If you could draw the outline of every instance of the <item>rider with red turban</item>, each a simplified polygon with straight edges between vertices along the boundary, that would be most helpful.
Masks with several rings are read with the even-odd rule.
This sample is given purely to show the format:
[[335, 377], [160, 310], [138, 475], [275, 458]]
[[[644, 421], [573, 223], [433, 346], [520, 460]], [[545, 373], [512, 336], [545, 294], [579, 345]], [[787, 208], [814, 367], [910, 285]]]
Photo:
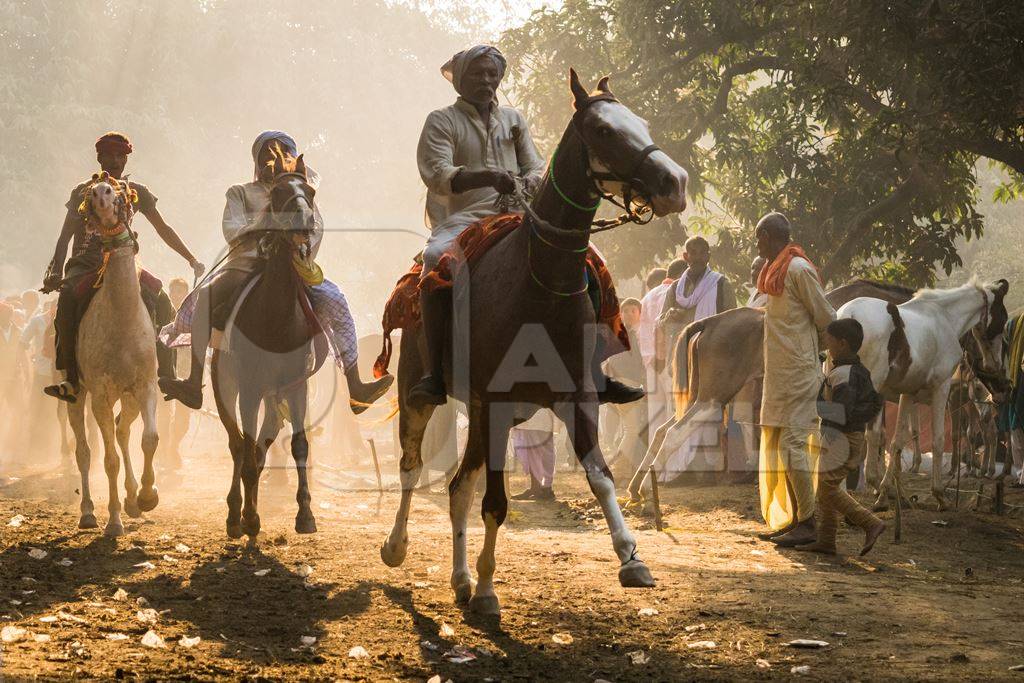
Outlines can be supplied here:
[[[65, 382], [45, 388], [47, 394], [70, 402], [74, 402], [78, 389], [78, 372], [75, 351], [78, 326], [95, 289], [81, 284], [89, 278], [95, 279], [103, 261], [101, 241], [78, 210], [93, 180], [88, 180], [75, 187], [65, 205], [67, 211], [55, 251], [44, 278], [43, 291], [60, 290], [55, 321], [56, 335], [56, 368], [65, 372]], [[139, 200], [135, 209], [146, 217], [162, 240], [189, 263], [198, 278], [206, 269], [185, 245], [171, 226], [166, 223], [156, 206], [157, 198], [146, 186], [132, 181], [127, 182]], [[102, 170], [115, 179], [121, 179], [129, 155], [133, 150], [131, 142], [123, 133], [109, 132], [100, 137], [95, 144], [97, 159]], [[143, 299], [156, 325], [164, 323], [172, 310], [168, 299], [156, 280], [150, 276], [142, 288]], [[161, 375], [173, 373], [170, 351], [158, 344], [159, 371]], [[73, 240], [72, 257], [65, 263], [68, 247]]]

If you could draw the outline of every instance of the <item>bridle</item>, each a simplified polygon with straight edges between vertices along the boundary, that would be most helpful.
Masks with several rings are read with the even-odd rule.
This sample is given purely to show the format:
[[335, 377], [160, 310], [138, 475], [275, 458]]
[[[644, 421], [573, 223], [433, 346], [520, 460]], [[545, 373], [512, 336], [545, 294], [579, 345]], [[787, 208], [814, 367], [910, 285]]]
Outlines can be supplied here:
[[[645, 193], [646, 187], [638, 175], [643, 164], [651, 154], [660, 149], [657, 145], [651, 144], [642, 149], [631, 163], [629, 172], [624, 176], [616, 172], [610, 164], [602, 164], [607, 170], [594, 169], [594, 160], [600, 161], [590, 148], [582, 132], [582, 120], [590, 106], [597, 102], [619, 102], [612, 94], [603, 93], [591, 97], [577, 109], [572, 118], [571, 128], [579, 139], [583, 165], [597, 201], [593, 206], [584, 205], [572, 199], [559, 187], [555, 174], [558, 146], [554, 150], [548, 169], [548, 178], [560, 199], [573, 208], [582, 212], [593, 213], [599, 208], [602, 200], [607, 200], [626, 211], [615, 219], [592, 220], [587, 229], [581, 231], [554, 225], [536, 214], [523, 187], [521, 179], [517, 179], [515, 197], [522, 207], [530, 222], [532, 235], [548, 246], [557, 250], [572, 253], [585, 253], [589, 247], [589, 236], [595, 233], [606, 231], [628, 223], [648, 224], [654, 217], [650, 199]], [[528, 242], [528, 260], [531, 277], [537, 285], [549, 293], [562, 297], [570, 297], [586, 293], [589, 283], [585, 280], [581, 288], [573, 291], [559, 291], [544, 284], [535, 274], [532, 265], [532, 244]], [[542, 229], [554, 234], [577, 237], [586, 236], [587, 240], [582, 247], [565, 247], [554, 243], [541, 234]], [[607, 182], [618, 182], [622, 187], [622, 202], [602, 185]], [[637, 206], [635, 201], [638, 196], [644, 201]]]
[[[567, 205], [582, 212], [596, 212], [604, 199], [626, 211], [615, 219], [602, 219], [592, 220], [591, 225], [583, 232], [588, 235], [605, 231], [630, 223], [643, 225], [649, 223], [654, 217], [650, 198], [643, 180], [638, 177], [640, 169], [649, 156], [660, 149], [657, 145], [651, 144], [642, 149], [630, 165], [630, 170], [624, 175], [616, 172], [611, 164], [604, 163], [591, 150], [582, 132], [582, 120], [590, 106], [598, 102], [619, 102], [612, 94], [603, 93], [591, 97], [576, 109], [570, 126], [580, 141], [580, 152], [587, 177], [591, 184], [590, 190], [598, 201], [592, 206], [584, 205], [572, 199], [558, 184], [555, 171], [558, 149], [557, 145], [552, 155], [548, 170], [548, 176], [557, 194]], [[529, 198], [518, 187], [516, 195], [525, 212], [534, 223], [552, 232], [580, 234], [580, 230], [572, 230], [556, 226], [540, 218], [531, 208]], [[622, 188], [622, 202], [615, 193], [607, 190], [603, 185], [609, 182], [619, 183]], [[599, 162], [605, 170], [594, 168], [595, 160]]]
[[[268, 206], [268, 220], [272, 226], [263, 229], [257, 245], [257, 251], [262, 257], [269, 251], [271, 244], [284, 238], [290, 239], [297, 231], [284, 228], [288, 208], [302, 200], [312, 210], [312, 202], [306, 191], [297, 191], [292, 194], [278, 207], [272, 209]], [[303, 188], [310, 187], [305, 176], [297, 172], [287, 172], [279, 175], [274, 178], [272, 190], [279, 185], [288, 183], [296, 179], [300, 180]], [[310, 249], [308, 231], [300, 231], [305, 233], [306, 241], [301, 247], [293, 247], [304, 257], [308, 255], [300, 252]]]

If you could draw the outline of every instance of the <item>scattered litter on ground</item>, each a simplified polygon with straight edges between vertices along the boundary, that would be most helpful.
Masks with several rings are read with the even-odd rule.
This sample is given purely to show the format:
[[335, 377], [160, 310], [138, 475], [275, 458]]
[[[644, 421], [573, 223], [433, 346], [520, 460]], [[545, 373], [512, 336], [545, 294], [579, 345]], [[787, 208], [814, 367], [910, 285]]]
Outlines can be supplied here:
[[140, 642], [143, 645], [150, 648], [162, 648], [166, 647], [164, 640], [161, 636], [151, 629], [146, 632], [142, 637]]

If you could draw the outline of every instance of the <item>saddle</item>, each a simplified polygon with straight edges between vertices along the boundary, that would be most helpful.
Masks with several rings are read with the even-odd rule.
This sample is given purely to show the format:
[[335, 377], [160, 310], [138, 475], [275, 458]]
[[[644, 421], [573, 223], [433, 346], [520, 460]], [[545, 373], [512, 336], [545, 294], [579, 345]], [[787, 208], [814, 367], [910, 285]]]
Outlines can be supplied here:
[[[522, 225], [524, 216], [517, 214], [502, 214], [482, 219], [466, 228], [456, 240], [457, 248], [445, 253], [435, 268], [421, 278], [423, 267], [418, 261], [399, 279], [385, 306], [382, 319], [383, 337], [382, 350], [374, 364], [374, 375], [379, 378], [386, 374], [391, 358], [393, 347], [390, 336], [395, 329], [416, 330], [420, 323], [419, 299], [421, 286], [429, 291], [453, 287], [454, 274], [465, 267], [472, 268], [482, 255]], [[594, 248], [589, 247], [586, 258], [588, 294], [598, 319], [610, 333], [611, 340], [615, 342], [601, 345], [603, 360], [610, 356], [630, 349], [629, 337], [621, 319], [618, 299], [610, 272]]]
[[[312, 343], [313, 357], [313, 364], [304, 380], [317, 372], [325, 361], [329, 351], [337, 355], [334, 349], [330, 349], [328, 340], [330, 336], [314, 311], [308, 288], [304, 286], [298, 289], [298, 302], [303, 313]], [[223, 325], [224, 339], [223, 348], [227, 348], [230, 343], [231, 327], [246, 298], [255, 287], [262, 277], [262, 271], [257, 271], [251, 275], [237, 291]]]

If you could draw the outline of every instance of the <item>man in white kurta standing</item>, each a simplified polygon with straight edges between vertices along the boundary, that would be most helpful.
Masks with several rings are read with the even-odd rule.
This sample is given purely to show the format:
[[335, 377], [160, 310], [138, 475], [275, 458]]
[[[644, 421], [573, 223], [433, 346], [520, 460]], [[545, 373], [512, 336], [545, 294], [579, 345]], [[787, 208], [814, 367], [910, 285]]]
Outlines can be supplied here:
[[665, 272], [665, 277], [661, 283], [650, 288], [641, 301], [641, 315], [636, 335], [645, 374], [644, 388], [647, 398], [647, 430], [649, 439], [656, 429], [674, 414], [668, 395], [671, 387], [670, 379], [663, 369], [656, 367], [657, 321], [662, 311], [672, 283], [680, 277], [687, 268], [685, 260], [679, 258], [671, 262]]
[[823, 378], [819, 356], [819, 338], [836, 314], [828, 302], [816, 269], [799, 246], [792, 243], [789, 220], [780, 213], [772, 212], [763, 217], [756, 226], [757, 252], [768, 260], [758, 277], [758, 289], [768, 297], [765, 318], [764, 349], [765, 372], [761, 410], [762, 437], [760, 448], [759, 483], [762, 513], [772, 531], [763, 537], [787, 548], [815, 541], [813, 469], [809, 455], [808, 439], [818, 423], [816, 399]]
[[[710, 256], [710, 246], [704, 238], [695, 235], [685, 242], [683, 258], [687, 266], [686, 272], [669, 287], [660, 318], [674, 309], [679, 313], [672, 323], [677, 333], [691, 323], [736, 307], [735, 292], [729, 280], [720, 273], [709, 268]], [[704, 471], [712, 469], [709, 450], [720, 450], [719, 424], [703, 425], [674, 453], [668, 457], [659, 475], [661, 481], [673, 481], [679, 473], [687, 470]], [[669, 340], [678, 336], [663, 329], [663, 341], [657, 345], [658, 365], [667, 374], [671, 369], [667, 360], [672, 353]], [[669, 402], [669, 410], [675, 410], [674, 395]]]
[[[533, 194], [544, 178], [545, 164], [533, 143], [525, 117], [516, 108], [498, 105], [496, 93], [506, 69], [506, 60], [496, 47], [479, 45], [458, 53], [441, 68], [442, 74], [451, 82], [459, 96], [454, 104], [429, 113], [416, 151], [420, 176], [427, 188], [426, 217], [431, 233], [423, 253], [423, 272], [425, 277], [465, 229], [479, 220], [502, 212], [502, 196], [515, 193], [517, 179], [521, 179], [527, 194]], [[412, 405], [444, 405], [447, 399], [443, 368], [444, 344], [451, 317], [451, 290], [421, 292], [421, 312], [427, 345], [426, 375], [410, 390], [409, 401]], [[606, 388], [601, 393], [602, 401], [625, 402], [642, 398], [642, 392], [609, 379], [595, 384]]]

